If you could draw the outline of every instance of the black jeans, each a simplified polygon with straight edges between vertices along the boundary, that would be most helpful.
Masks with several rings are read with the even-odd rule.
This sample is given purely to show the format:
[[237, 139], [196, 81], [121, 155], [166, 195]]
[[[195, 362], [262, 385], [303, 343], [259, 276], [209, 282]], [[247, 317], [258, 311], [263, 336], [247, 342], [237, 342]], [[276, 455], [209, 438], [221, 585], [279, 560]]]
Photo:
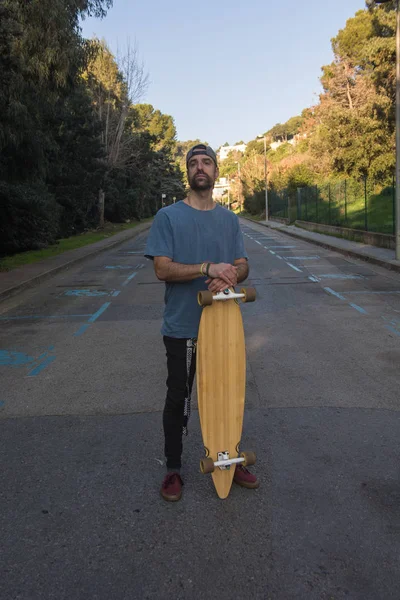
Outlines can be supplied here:
[[196, 339], [171, 338], [164, 335], [163, 339], [166, 349], [168, 374], [167, 381], [167, 393], [163, 415], [163, 424], [165, 439], [165, 449], [166, 465], [168, 469], [179, 469], [181, 465], [182, 443], [182, 435], [187, 433], [187, 426], [190, 413], [190, 404], [191, 394], [196, 367]]

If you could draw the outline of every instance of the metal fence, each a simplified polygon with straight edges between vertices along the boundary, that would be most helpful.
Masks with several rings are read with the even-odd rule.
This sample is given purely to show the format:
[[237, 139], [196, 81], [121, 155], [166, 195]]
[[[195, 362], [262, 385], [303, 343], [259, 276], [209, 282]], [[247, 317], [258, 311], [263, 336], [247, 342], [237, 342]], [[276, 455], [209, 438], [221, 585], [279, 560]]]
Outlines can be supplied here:
[[278, 191], [272, 190], [268, 190], [268, 202], [269, 216], [272, 217], [284, 218], [288, 219], [289, 205], [289, 191], [287, 190]]
[[394, 179], [385, 186], [378, 186], [368, 179], [360, 181], [347, 179], [336, 183], [330, 183], [323, 185], [297, 188], [297, 219], [305, 221], [380, 233], [395, 234], [395, 183]]

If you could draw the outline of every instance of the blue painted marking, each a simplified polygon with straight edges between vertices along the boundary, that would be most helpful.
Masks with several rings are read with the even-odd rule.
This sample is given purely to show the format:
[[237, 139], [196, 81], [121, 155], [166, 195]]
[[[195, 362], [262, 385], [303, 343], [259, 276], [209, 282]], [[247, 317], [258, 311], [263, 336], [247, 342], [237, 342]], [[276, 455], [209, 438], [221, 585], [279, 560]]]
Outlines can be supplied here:
[[133, 272], [122, 284], [124, 286], [125, 286], [137, 275], [137, 271]]
[[286, 256], [285, 259], [296, 260], [309, 260], [318, 259], [321, 257], [314, 255], [316, 256], [303, 256], [305, 257], [297, 256]]
[[270, 253], [274, 255], [276, 255], [276, 252], [275, 252], [271, 250], [269, 250]]
[[276, 256], [278, 259], [282, 259], [282, 257], [280, 255], [276, 254]]
[[54, 356], [48, 356], [43, 362], [28, 373], [28, 376], [34, 376], [38, 375], [41, 371], [54, 361], [56, 357]]
[[257, 241], [259, 240], [254, 240], [257, 244], [262, 245], [261, 242]]
[[95, 322], [98, 317], [109, 307], [111, 303], [107, 302], [108, 303], [103, 304], [101, 308], [89, 318], [87, 323], [81, 326], [74, 334], [74, 336], [79, 336], [81, 335], [87, 330], [91, 323]]
[[275, 245], [277, 246], [274, 246], [264, 247], [268, 249], [270, 248], [281, 249], [292, 249], [297, 247], [295, 246], [289, 246], [279, 245]]
[[312, 276], [309, 276], [308, 279], [314, 282], [318, 282], [318, 279]]
[[4, 401], [0, 401], [0, 408], [2, 408], [5, 404], [5, 402]]
[[92, 323], [109, 307], [111, 303], [110, 302], [106, 302], [108, 303], [103, 304], [101, 308], [89, 318], [88, 323]]
[[361, 307], [355, 304], [351, 303], [349, 303], [350, 306], [354, 308], [359, 312], [362, 314], [367, 314], [367, 311], [365, 310]]
[[386, 328], [390, 331], [398, 336], [400, 336], [400, 331], [396, 330], [396, 329], [389, 325], [385, 325]]
[[115, 297], [119, 295], [120, 293], [120, 291], [116, 291], [114, 292], [113, 292], [112, 296]]
[[0, 317], [0, 320], [18, 320], [41, 319], [49, 319], [70, 318], [85, 317], [92, 316], [89, 314], [75, 314], [73, 315], [55, 315], [51, 316], [41, 315], [33, 315], [13, 317]]
[[287, 264], [292, 268], [297, 271], [300, 272], [302, 272], [302, 270], [288, 262]]
[[346, 298], [340, 294], [336, 292], [330, 288], [328, 287], [324, 287], [323, 289], [329, 293], [333, 295], [342, 300], [346, 300]]
[[0, 350], [0, 366], [8, 366], [19, 367], [34, 362], [34, 358], [25, 354], [21, 352], [16, 351]]
[[133, 267], [131, 266], [116, 265], [114, 266], [105, 266], [105, 269], [130, 269]]
[[74, 336], [79, 336], [83, 334], [88, 328], [91, 325], [88, 323], [83, 325], [74, 333]]
[[92, 290], [86, 289], [82, 289], [80, 290], [69, 290], [65, 291], [63, 295], [67, 296], [88, 297], [97, 297], [101, 296], [108, 295], [109, 292], [105, 291]]

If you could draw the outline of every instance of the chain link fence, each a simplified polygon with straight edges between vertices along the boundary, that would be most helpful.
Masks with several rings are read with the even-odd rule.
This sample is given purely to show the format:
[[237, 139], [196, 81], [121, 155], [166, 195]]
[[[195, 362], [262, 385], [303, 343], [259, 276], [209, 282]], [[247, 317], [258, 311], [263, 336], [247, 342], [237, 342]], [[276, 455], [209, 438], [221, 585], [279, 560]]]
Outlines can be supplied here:
[[334, 183], [328, 183], [324, 185], [297, 188], [297, 219], [305, 221], [380, 233], [395, 234], [395, 183], [394, 178], [385, 186], [378, 186], [366, 178], [361, 181], [347, 179]]

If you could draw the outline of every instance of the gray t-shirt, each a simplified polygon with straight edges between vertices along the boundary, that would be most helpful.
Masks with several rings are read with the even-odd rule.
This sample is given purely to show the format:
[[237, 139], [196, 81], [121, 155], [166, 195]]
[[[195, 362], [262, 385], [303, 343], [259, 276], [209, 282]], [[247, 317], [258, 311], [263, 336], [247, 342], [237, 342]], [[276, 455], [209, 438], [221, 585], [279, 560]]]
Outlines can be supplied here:
[[[213, 210], [202, 211], [193, 208], [180, 201], [158, 211], [150, 231], [145, 251], [145, 256], [152, 259], [158, 256], [170, 257], [174, 262], [185, 264], [200, 264], [204, 262], [217, 263], [223, 262], [233, 264], [236, 259], [247, 258], [238, 218], [234, 213], [217, 204]], [[191, 281], [175, 283], [166, 282], [164, 318], [161, 333], [166, 336], [177, 338], [197, 338], [202, 308], [198, 305], [197, 298], [198, 291], [207, 289], [206, 277], [200, 277]]]

